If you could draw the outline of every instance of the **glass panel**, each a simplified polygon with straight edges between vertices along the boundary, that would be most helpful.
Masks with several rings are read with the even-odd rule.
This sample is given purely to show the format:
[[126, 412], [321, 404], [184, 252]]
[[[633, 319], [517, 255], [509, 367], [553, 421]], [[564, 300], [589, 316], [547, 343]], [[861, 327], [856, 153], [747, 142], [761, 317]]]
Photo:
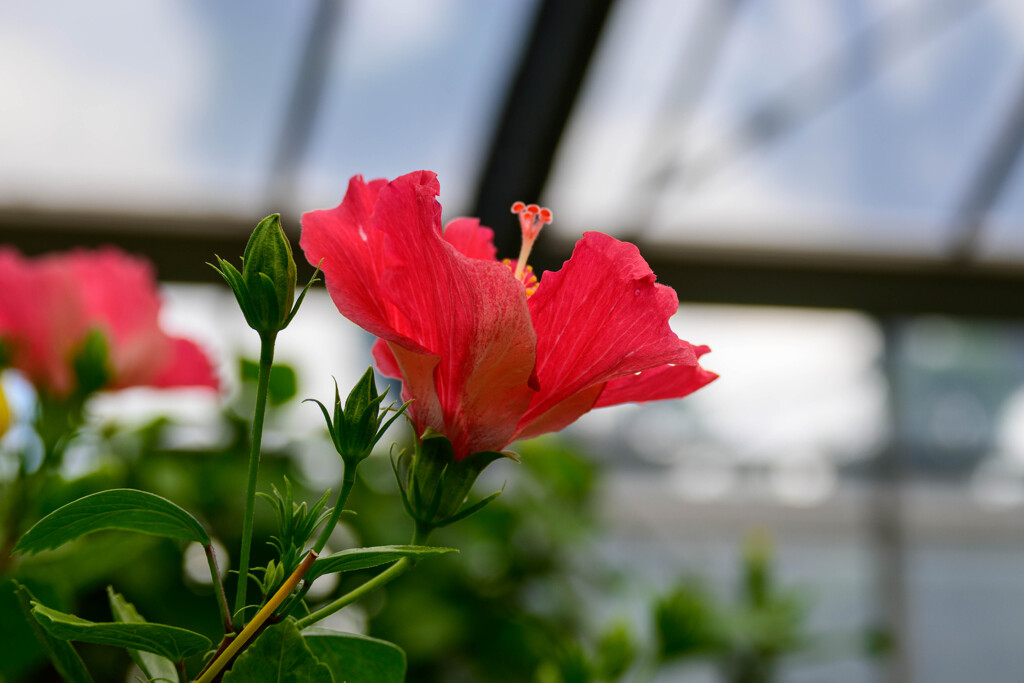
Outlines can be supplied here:
[[0, 90], [5, 94], [0, 105], [0, 203], [144, 210], [240, 210], [261, 193], [312, 4], [311, 0], [284, 4], [233, 2], [138, 2], [122, 0], [105, 3], [4, 3], [0, 10]]
[[[1021, 64], [1020, 13], [996, 3], [848, 2], [795, 7], [780, 3], [742, 3], [723, 31], [723, 47], [704, 61], [679, 46], [696, 43], [712, 12], [680, 11], [678, 3], [637, 0], [621, 5], [561, 150], [546, 201], [557, 210], [562, 231], [576, 231], [583, 226], [676, 243], [802, 249], [840, 249], [942, 255], [951, 237], [949, 219], [1013, 95]], [[710, 70], [707, 89], [672, 93], [672, 62]]]
[[448, 218], [464, 212], [475, 186], [475, 175], [487, 152], [492, 130], [532, 18], [534, 1], [509, 0], [482, 3], [471, 0], [449, 0], [431, 3], [363, 0], [348, 7], [343, 20], [343, 30], [333, 67], [337, 75], [327, 90], [305, 170], [299, 183], [301, 207], [334, 206], [340, 201], [350, 176], [360, 172], [366, 177], [392, 177], [423, 168], [438, 171], [442, 192], [441, 200]]
[[[84, 208], [108, 210], [256, 213], [281, 207], [264, 207], [270, 172], [316, 2], [273, 3], [225, 2], [138, 2], [119, 0], [108, 3], [5, 3], [0, 9], [0, 150], [0, 205]], [[394, 176], [421, 167], [439, 171], [448, 207], [453, 213], [466, 203], [499, 106], [534, 11], [533, 1], [505, 0], [484, 3], [462, 0], [422, 3], [398, 1], [352, 0], [340, 3], [323, 100], [308, 147], [307, 166], [298, 179], [298, 208], [338, 204], [351, 174]]]

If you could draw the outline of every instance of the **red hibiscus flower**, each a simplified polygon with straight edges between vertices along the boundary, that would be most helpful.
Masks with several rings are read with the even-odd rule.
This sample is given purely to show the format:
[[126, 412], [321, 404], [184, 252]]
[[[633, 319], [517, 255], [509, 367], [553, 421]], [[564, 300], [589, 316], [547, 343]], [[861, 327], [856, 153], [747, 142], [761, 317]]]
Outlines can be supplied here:
[[160, 303], [150, 264], [112, 248], [49, 255], [34, 259], [25, 258], [11, 248], [0, 249], [0, 332], [1, 359], [27, 376], [41, 392], [54, 397], [66, 396], [76, 388], [73, 360], [91, 333], [102, 332], [108, 350], [105, 389], [116, 389], [140, 385], [161, 387], [190, 386], [219, 387], [208, 358], [192, 341], [168, 336], [158, 325]]
[[442, 229], [436, 174], [421, 170], [390, 182], [353, 177], [343, 202], [337, 208], [304, 214], [300, 244], [311, 264], [321, 263], [329, 293], [341, 313], [379, 338], [373, 353], [382, 373], [403, 380], [403, 399], [414, 399], [409, 412], [420, 434], [431, 428], [451, 440], [456, 460], [477, 452], [502, 450], [514, 440], [561, 429], [595, 407], [682, 397], [714, 380], [716, 375], [701, 368], [697, 359], [709, 349], [681, 341], [667, 323], [679, 306], [673, 289], [660, 285], [635, 246], [596, 232], [586, 232], [560, 271], [544, 273], [538, 282], [525, 263], [540, 227], [552, 218], [548, 210], [516, 203], [524, 234], [524, 249], [516, 263], [496, 261], [493, 232], [474, 219], [456, 219]]

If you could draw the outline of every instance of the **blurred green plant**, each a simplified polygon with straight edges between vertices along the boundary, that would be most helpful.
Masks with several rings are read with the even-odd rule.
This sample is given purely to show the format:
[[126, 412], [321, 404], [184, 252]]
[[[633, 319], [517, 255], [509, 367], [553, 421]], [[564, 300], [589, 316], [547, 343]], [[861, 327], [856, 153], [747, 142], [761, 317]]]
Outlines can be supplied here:
[[[5, 518], [8, 528], [29, 529], [46, 511], [57, 509], [86, 495], [112, 489], [129, 488], [154, 492], [198, 513], [220, 545], [238, 547], [241, 512], [237, 483], [245, 478], [251, 431], [251, 411], [256, 391], [255, 380], [244, 369], [253, 362], [244, 360], [239, 363], [241, 383], [233, 402], [226, 404], [219, 415], [220, 427], [213, 430], [224, 435], [214, 448], [177, 448], [171, 435], [179, 426], [164, 416], [137, 427], [87, 422], [80, 412], [72, 437], [56, 440], [60, 454], [71, 447], [88, 449], [95, 466], [83, 475], [69, 480], [58, 466], [35, 471], [30, 481], [33, 487], [17, 495], [31, 503]], [[153, 622], [173, 622], [196, 632], [215, 632], [222, 627], [208, 608], [213, 589], [204, 576], [200, 581], [182, 570], [184, 560], [178, 544], [171, 540], [101, 531], [87, 539], [71, 543], [46, 554], [20, 557], [0, 573], [0, 682], [9, 683], [60, 681], [23, 616], [14, 581], [27, 586], [41, 602], [95, 621], [109, 621], [110, 613], [105, 587], [112, 582]], [[124, 680], [131, 661], [108, 648], [85, 645], [77, 648], [96, 680]], [[264, 450], [260, 480], [267, 483], [295, 476], [296, 444], [288, 443]], [[279, 531], [269, 505], [256, 516], [254, 559], [261, 567], [276, 558], [271, 538]], [[272, 398], [270, 419], [274, 421], [273, 411], [295, 400], [294, 369], [279, 364], [274, 375], [292, 380], [278, 383], [277, 401]]]

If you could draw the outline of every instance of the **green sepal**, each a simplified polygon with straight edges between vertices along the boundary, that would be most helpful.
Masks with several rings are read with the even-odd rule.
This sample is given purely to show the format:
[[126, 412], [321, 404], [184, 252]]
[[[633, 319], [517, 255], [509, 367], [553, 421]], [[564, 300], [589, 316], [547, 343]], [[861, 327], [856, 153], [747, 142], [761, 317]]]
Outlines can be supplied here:
[[217, 255], [215, 255], [218, 265], [208, 263], [215, 271], [219, 273], [231, 289], [242, 312], [247, 324], [254, 329], [258, 329], [259, 321], [253, 314], [253, 304], [249, 296], [247, 288], [241, 274], [237, 268]]
[[451, 443], [447, 438], [429, 428], [418, 443], [414, 454], [403, 453], [392, 463], [406, 509], [421, 528], [429, 530], [456, 522], [476, 512], [495, 499], [501, 492], [500, 490], [473, 504], [464, 505], [472, 487], [482, 471], [493, 462], [502, 458], [517, 459], [514, 453], [508, 452], [486, 451], [475, 453], [456, 461]]
[[259, 273], [254, 287], [250, 286], [250, 292], [254, 289], [260, 290], [260, 295], [256, 297], [260, 304], [261, 332], [273, 332], [281, 329], [280, 325], [284, 322], [280, 316], [280, 303], [277, 298], [279, 294], [273, 281], [266, 273]]
[[439, 527], [447, 526], [463, 519], [473, 514], [492, 502], [495, 499], [504, 492], [504, 484], [501, 489], [490, 494], [476, 503], [464, 505], [456, 514], [436, 525]]
[[304, 287], [297, 298], [293, 307], [283, 324], [282, 329], [288, 325], [297, 313], [302, 303], [307, 292], [314, 283], [319, 281], [318, 275], [321, 271], [321, 267], [323, 260], [322, 258], [315, 270], [313, 275]]

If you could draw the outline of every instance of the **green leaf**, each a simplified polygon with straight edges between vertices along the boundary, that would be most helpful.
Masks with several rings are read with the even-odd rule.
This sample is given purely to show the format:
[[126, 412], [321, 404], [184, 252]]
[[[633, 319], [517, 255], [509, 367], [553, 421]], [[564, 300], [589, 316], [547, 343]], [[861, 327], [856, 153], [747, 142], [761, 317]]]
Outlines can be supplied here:
[[[292, 399], [297, 394], [297, 379], [295, 369], [288, 365], [277, 363], [271, 368], [268, 386], [268, 399], [271, 405], [280, 405]], [[258, 381], [259, 363], [252, 360], [242, 358], [240, 362], [240, 376], [245, 381], [250, 381], [254, 383]]]
[[32, 613], [40, 624], [55, 638], [121, 647], [155, 653], [175, 662], [205, 651], [211, 647], [211, 641], [203, 635], [185, 629], [161, 624], [112, 622], [104, 623], [92, 622], [48, 608], [37, 602], [33, 604]]
[[279, 405], [285, 403], [294, 397], [297, 392], [297, 379], [295, 370], [291, 366], [280, 364], [275, 364], [272, 368], [270, 374], [268, 388], [268, 398], [272, 405]]
[[405, 653], [397, 646], [389, 642], [369, 637], [317, 628], [304, 630], [303, 636], [307, 645], [314, 655], [332, 671], [336, 681], [347, 683], [401, 683], [405, 682], [406, 660]]
[[240, 655], [230, 671], [223, 677], [223, 683], [331, 683], [338, 682], [354, 683], [352, 679], [336, 679], [328, 666], [324, 664], [313, 654], [293, 621], [289, 619], [272, 626], [258, 636], [257, 640]]
[[396, 561], [404, 557], [419, 558], [439, 555], [458, 551], [457, 549], [431, 546], [405, 545], [391, 545], [346, 550], [315, 560], [305, 577], [308, 582], [325, 574], [369, 568]]
[[26, 587], [16, 582], [12, 582], [15, 587], [15, 592], [25, 617], [32, 630], [43, 647], [60, 676], [69, 683], [94, 683], [92, 678], [81, 659], [71, 644], [64, 640], [53, 637], [39, 624], [32, 613], [32, 604], [36, 599]]
[[[128, 654], [149, 679], [166, 679], [174, 682], [178, 677], [176, 668], [173, 662], [159, 655], [134, 649], [128, 649]], [[147, 623], [145, 619], [137, 612], [136, 608], [121, 595], [115, 592], [112, 587], [108, 586], [107, 591], [112, 614], [116, 622], [127, 623]]]
[[14, 552], [31, 553], [57, 547], [89, 533], [109, 529], [125, 530], [195, 542], [205, 545], [210, 544], [210, 538], [198, 521], [183, 509], [165, 498], [147, 492], [130, 489], [112, 489], [80, 498], [50, 513], [28, 531], [14, 548]]

